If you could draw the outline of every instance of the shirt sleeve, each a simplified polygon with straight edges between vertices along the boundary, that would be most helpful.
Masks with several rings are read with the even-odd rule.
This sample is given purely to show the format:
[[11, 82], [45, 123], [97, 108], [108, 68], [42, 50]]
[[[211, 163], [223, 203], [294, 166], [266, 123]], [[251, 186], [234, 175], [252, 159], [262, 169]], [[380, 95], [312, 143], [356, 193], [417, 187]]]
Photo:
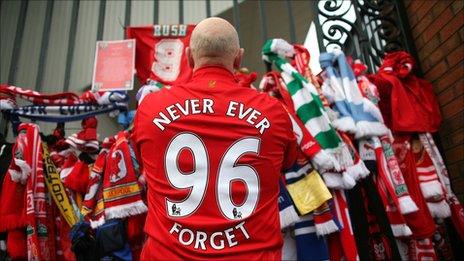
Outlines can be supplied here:
[[287, 123], [286, 125], [287, 141], [282, 168], [284, 170], [288, 169], [293, 166], [297, 158], [298, 152], [298, 146], [297, 139], [292, 126], [293, 126], [290, 114], [286, 113], [286, 119]]
[[132, 133], [131, 138], [131, 143], [134, 153], [139, 165], [140, 173], [143, 173], [143, 161], [141, 156], [140, 145], [140, 128], [141, 130], [140, 121], [140, 116], [141, 110], [137, 110], [135, 117], [134, 117]]

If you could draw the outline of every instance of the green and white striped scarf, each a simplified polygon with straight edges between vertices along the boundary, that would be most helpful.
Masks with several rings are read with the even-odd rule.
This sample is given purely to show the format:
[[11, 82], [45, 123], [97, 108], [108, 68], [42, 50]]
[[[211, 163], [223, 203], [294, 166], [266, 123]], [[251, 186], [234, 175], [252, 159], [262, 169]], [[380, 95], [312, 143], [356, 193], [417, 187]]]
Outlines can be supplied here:
[[263, 59], [268, 62], [274, 64], [279, 70], [293, 101], [297, 115], [302, 121], [310, 133], [317, 141], [324, 150], [335, 158], [339, 165], [335, 169], [342, 170], [349, 166], [353, 165], [353, 159], [346, 145], [341, 139], [333, 127], [319, 97], [316, 87], [304, 78], [285, 58], [293, 56], [293, 46], [281, 39], [271, 39], [266, 42], [262, 49]]

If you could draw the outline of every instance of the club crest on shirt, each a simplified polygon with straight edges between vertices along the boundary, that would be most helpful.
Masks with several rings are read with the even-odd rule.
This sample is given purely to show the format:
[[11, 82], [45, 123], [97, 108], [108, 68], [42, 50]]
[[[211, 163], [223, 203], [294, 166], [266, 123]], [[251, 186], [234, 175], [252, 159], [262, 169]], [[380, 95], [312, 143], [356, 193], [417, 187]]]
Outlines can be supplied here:
[[113, 184], [114, 183], [124, 178], [127, 174], [127, 169], [125, 163], [124, 156], [121, 150], [116, 150], [111, 154], [111, 158], [116, 161], [114, 162], [117, 164], [110, 164], [110, 180]]

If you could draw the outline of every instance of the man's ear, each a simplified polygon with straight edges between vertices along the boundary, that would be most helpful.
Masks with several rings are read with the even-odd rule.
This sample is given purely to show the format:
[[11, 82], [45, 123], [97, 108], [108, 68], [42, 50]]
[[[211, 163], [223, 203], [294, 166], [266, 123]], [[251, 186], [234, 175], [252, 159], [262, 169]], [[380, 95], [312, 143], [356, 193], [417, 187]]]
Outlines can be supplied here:
[[188, 63], [191, 68], [194, 68], [194, 62], [192, 53], [190, 47], [186, 47], [185, 51], [188, 59]]
[[235, 57], [233, 67], [234, 65], [234, 69], [239, 69], [241, 67], [242, 57], [243, 59], [244, 50], [245, 49], [241, 48], [240, 49], [237, 56]]

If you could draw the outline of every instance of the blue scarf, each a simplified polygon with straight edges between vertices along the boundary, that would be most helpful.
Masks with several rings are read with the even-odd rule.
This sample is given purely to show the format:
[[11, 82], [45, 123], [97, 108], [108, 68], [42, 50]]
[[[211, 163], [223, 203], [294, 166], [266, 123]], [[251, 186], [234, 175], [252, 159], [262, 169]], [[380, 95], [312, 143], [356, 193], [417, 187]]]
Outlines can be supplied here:
[[384, 125], [380, 111], [370, 100], [364, 97], [358, 87], [356, 79], [351, 67], [348, 63], [344, 54], [341, 50], [336, 49], [329, 53], [322, 53], [319, 58], [321, 67], [325, 70], [324, 81], [322, 88], [324, 94], [332, 104], [335, 111], [339, 113], [339, 118], [333, 121], [334, 127], [341, 131], [348, 132], [354, 134], [357, 139], [365, 137], [380, 136], [388, 133], [388, 128]]
[[318, 237], [316, 233], [316, 229], [313, 218], [312, 214], [301, 217], [300, 220], [295, 225], [295, 237], [296, 241], [297, 257], [298, 261], [307, 260], [329, 260], [328, 248], [324, 238], [322, 237]]

